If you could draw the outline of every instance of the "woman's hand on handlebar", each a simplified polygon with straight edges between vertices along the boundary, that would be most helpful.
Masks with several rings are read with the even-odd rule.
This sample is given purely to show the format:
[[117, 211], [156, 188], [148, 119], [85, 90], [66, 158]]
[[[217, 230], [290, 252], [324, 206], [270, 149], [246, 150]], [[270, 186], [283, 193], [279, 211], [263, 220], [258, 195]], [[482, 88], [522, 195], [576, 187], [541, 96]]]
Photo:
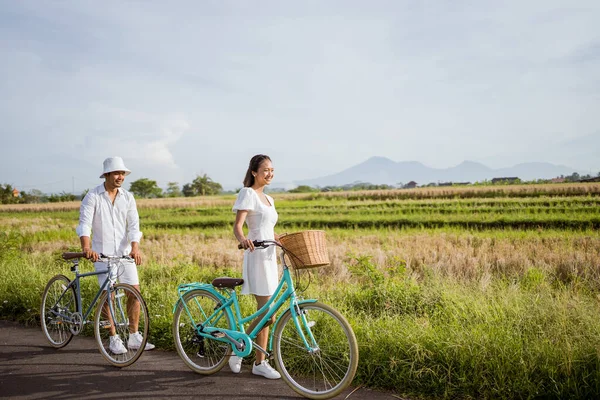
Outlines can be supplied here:
[[240, 246], [237, 246], [243, 249], [250, 249], [251, 252], [254, 251], [255, 247], [253, 241], [247, 238], [240, 242]]
[[[251, 246], [245, 247], [251, 249], [251, 251], [255, 250], [256, 248], [263, 249], [264, 249], [273, 245], [280, 246], [278, 247], [283, 247], [280, 242], [279, 242], [275, 240], [255, 240], [250, 242]], [[241, 243], [239, 244], [238, 245], [238, 249], [244, 249], [243, 244]], [[247, 240], [249, 239], [244, 239]]]

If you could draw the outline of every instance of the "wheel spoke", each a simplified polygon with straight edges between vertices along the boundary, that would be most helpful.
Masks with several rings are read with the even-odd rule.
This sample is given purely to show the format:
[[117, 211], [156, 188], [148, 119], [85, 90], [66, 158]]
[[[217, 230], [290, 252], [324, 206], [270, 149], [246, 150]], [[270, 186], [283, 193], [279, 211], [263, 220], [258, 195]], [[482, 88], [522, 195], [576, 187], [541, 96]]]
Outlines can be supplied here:
[[179, 303], [175, 312], [173, 322], [173, 335], [177, 352], [188, 367], [198, 373], [205, 374], [211, 374], [220, 370], [225, 364], [231, 351], [230, 346], [219, 341], [206, 337], [201, 336], [198, 332], [199, 328], [209, 324], [212, 327], [231, 329], [232, 325], [228, 314], [222, 311], [215, 313], [220, 307], [220, 300], [213, 294], [204, 290], [195, 290], [184, 295], [183, 301]]
[[307, 397], [315, 399], [323, 399], [336, 396], [350, 384], [356, 371], [358, 360], [358, 350], [357, 343], [351, 328], [345, 319], [335, 309], [320, 303], [310, 303], [299, 306], [309, 322], [308, 326], [318, 348], [312, 351], [306, 347], [289, 312], [283, 315], [274, 333], [275, 345], [275, 360], [284, 380], [297, 392]]
[[[147, 307], [139, 291], [132, 286], [125, 284], [116, 284], [111, 291], [110, 297], [105, 293], [100, 300], [96, 312], [96, 316], [94, 325], [97, 344], [103, 357], [112, 364], [119, 367], [129, 366], [139, 358], [145, 349], [149, 328], [149, 317]], [[131, 336], [137, 332], [143, 337], [141, 343]], [[121, 340], [121, 345], [114, 343], [110, 342]]]
[[50, 280], [45, 289], [42, 297], [41, 312], [41, 319], [42, 329], [46, 337], [52, 346], [58, 348], [66, 346], [69, 343], [73, 336], [70, 330], [70, 317], [76, 313], [77, 309], [77, 302], [74, 288], [69, 286], [70, 282], [68, 278], [62, 275], [57, 275]]

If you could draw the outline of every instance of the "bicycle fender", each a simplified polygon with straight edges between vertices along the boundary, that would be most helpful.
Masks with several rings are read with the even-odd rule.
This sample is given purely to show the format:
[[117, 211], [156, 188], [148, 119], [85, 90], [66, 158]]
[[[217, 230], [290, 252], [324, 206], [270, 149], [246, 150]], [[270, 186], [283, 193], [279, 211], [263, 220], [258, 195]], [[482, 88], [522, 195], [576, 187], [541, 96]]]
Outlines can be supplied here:
[[[276, 321], [269, 333], [269, 339], [268, 348], [272, 350], [272, 346], [273, 334], [276, 330], [278, 325], [279, 324], [282, 317], [286, 312], [290, 310], [289, 307], [287, 310], [278, 315]], [[315, 303], [319, 300], [315, 299], [307, 299], [303, 300], [300, 300], [297, 302], [298, 306], [305, 304]]]
[[179, 285], [177, 289], [178, 293], [178, 298], [173, 306], [172, 313], [175, 313], [176, 310], [183, 297], [189, 292], [195, 290], [199, 290], [199, 289], [207, 291], [216, 296], [220, 301], [225, 302], [226, 300], [211, 284], [201, 283], [196, 282], [192, 283], [183, 284]]
[[180, 284], [177, 289], [179, 293], [185, 293], [191, 290], [200, 289], [210, 289], [214, 287], [210, 284], [197, 282], [192, 282], [194, 283], [190, 283]]

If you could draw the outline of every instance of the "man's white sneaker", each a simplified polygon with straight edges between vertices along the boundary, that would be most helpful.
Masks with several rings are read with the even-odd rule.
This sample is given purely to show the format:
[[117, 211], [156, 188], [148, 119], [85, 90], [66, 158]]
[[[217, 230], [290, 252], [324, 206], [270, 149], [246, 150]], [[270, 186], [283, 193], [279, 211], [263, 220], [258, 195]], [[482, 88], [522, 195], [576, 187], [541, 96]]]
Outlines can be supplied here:
[[237, 374], [241, 372], [242, 358], [237, 356], [234, 354], [232, 354], [229, 359], [229, 366], [232, 372]]
[[280, 379], [281, 377], [278, 371], [277, 371], [270, 366], [267, 360], [263, 360], [259, 365], [254, 364], [253, 366], [252, 373], [256, 375], [260, 375], [265, 377], [269, 379]]
[[[138, 332], [130, 334], [128, 341], [128, 348], [134, 350], [136, 350], [140, 348], [143, 338], [143, 336]], [[151, 344], [152, 343], [147, 342], [145, 346], [144, 350], [151, 350], [155, 348], [155, 345]]]
[[125, 347], [119, 335], [113, 335], [115, 336], [110, 336], [109, 349], [112, 353], [118, 355], [127, 353], [128, 350]]

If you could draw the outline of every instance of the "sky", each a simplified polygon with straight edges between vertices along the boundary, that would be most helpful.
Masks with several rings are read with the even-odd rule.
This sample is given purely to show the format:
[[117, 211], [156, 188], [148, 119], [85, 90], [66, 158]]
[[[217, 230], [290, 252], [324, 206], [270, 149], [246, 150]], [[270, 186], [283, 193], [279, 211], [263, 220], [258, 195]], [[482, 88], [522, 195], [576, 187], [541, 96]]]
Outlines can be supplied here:
[[377, 155], [396, 161], [418, 161], [432, 168], [449, 168], [469, 159], [497, 169], [523, 162], [549, 162], [596, 174], [600, 169], [600, 5], [597, 0], [465, 1], [344, 0], [168, 1], [66, 0], [62, 1], [0, 0], [0, 182], [25, 190], [38, 189], [45, 193], [80, 192], [101, 183], [102, 160], [120, 155], [131, 172], [128, 182], [147, 177], [166, 189], [168, 182], [188, 183], [204, 173], [227, 188], [240, 188], [250, 158], [255, 154], [269, 154], [275, 169], [274, 187], [294, 186], [292, 182], [334, 174]]

